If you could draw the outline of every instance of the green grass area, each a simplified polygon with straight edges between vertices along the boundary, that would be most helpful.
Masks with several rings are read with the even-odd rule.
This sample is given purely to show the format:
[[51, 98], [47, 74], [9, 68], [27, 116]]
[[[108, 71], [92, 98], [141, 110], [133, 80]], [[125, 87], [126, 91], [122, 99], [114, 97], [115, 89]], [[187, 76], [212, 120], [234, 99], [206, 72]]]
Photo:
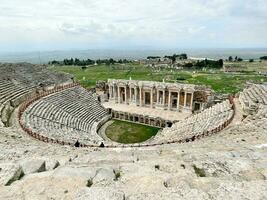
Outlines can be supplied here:
[[128, 122], [118, 120], [114, 120], [114, 121], [111, 125], [107, 127], [106, 132], [106, 136], [112, 140], [117, 142], [126, 144], [143, 142], [155, 135], [156, 135], [159, 130], [159, 128], [152, 127], [144, 125]]
[[242, 62], [224, 62], [225, 65], [229, 65], [231, 66], [238, 67], [243, 70], [248, 71], [254, 72], [252, 71], [259, 72], [267, 72], [267, 61], [256, 61], [252, 62], [244, 61]]
[[125, 65], [120, 65], [106, 66], [108, 65], [91, 66], [84, 70], [77, 66], [60, 66], [54, 67], [50, 66], [51, 70], [59, 71], [69, 73], [74, 75], [76, 79], [85, 87], [94, 87], [97, 80], [118, 79], [129, 79], [130, 77], [134, 80], [141, 80], [162, 81], [163, 79], [168, 82], [191, 83], [201, 85], [208, 85], [212, 87], [216, 92], [225, 94], [228, 93], [235, 93], [242, 90], [247, 80], [256, 83], [267, 82], [267, 77], [257, 75], [256, 73], [251, 72], [241, 73], [237, 74], [225, 73], [219, 70], [208, 71], [176, 70], [167, 69], [161, 70], [157, 70], [137, 64], [127, 64]]
[[230, 93], [234, 94], [240, 91], [244, 88], [246, 82], [249, 81], [256, 83], [266, 82], [267, 78], [265, 77], [252, 74], [239, 74], [237, 75], [233, 74], [229, 74], [221, 73], [219, 74], [211, 74], [195, 75], [192, 79], [188, 79], [188, 83], [197, 84], [202, 84], [209, 85], [213, 88], [212, 89], [219, 93], [226, 94]]

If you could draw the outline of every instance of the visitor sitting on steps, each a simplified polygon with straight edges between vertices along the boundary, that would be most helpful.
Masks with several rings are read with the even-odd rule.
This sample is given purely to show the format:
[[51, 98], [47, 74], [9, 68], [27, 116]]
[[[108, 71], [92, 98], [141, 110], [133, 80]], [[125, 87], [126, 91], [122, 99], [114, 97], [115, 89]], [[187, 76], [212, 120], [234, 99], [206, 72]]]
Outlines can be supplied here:
[[77, 140], [74, 145], [76, 147], [80, 147], [80, 144], [78, 140]]

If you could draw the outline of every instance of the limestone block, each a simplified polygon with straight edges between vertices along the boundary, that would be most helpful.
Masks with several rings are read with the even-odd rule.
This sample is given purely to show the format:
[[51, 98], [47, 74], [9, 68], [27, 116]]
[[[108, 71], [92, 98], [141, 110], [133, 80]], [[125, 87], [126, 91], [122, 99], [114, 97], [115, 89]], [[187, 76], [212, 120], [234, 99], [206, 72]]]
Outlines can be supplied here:
[[60, 164], [58, 160], [52, 159], [46, 159], [45, 162], [46, 170], [49, 170], [47, 171], [52, 170], [53, 170], [57, 168], [59, 165], [60, 167]]
[[53, 175], [55, 177], [65, 177], [81, 179], [88, 180], [92, 179], [95, 175], [95, 169], [89, 167], [85, 167], [67, 166], [61, 166], [63, 167], [58, 167], [55, 171]]
[[1, 115], [2, 120], [4, 123], [8, 122], [9, 118], [12, 113], [14, 108], [8, 103], [7, 103], [2, 111], [2, 117]]
[[9, 163], [3, 163], [5, 164], [0, 164], [0, 186], [5, 185], [9, 185], [13, 182], [17, 180], [22, 176], [23, 176], [23, 171], [21, 166], [17, 164]]
[[101, 168], [96, 171], [96, 174], [94, 178], [93, 179], [93, 184], [96, 185], [94, 184], [101, 185], [107, 185], [111, 184], [114, 180], [115, 179], [115, 175], [112, 169], [107, 169]]
[[22, 167], [23, 171], [25, 174], [25, 175], [29, 174], [34, 173], [42, 172], [46, 170], [45, 163], [45, 161], [40, 159], [26, 159], [28, 160], [23, 160], [20, 164]]

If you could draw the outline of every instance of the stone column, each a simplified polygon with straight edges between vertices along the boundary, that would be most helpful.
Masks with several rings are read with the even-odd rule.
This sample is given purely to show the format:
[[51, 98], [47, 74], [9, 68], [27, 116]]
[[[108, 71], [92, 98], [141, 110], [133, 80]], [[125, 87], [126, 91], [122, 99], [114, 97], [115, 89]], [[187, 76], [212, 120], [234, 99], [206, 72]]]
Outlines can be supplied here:
[[130, 104], [132, 101], [132, 89], [133, 88], [129, 87], [130, 92], [129, 96], [130, 94], [129, 99], [130, 99], [129, 102]]
[[113, 98], [112, 97], [112, 89], [110, 84], [109, 86], [109, 99]]
[[157, 93], [157, 101], [156, 103], [158, 106], [159, 102], [159, 91], [156, 87]]
[[180, 100], [180, 91], [178, 91], [177, 94], [178, 94], [177, 97], [177, 109], [179, 112], [180, 106], [179, 108]]
[[142, 104], [142, 89], [143, 88], [139, 87], [139, 95], [140, 93], [139, 97], [140, 95], [140, 100], [139, 105], [141, 108]]
[[192, 91], [191, 96], [191, 104], [190, 107], [192, 111], [193, 108], [193, 95], [194, 93]]
[[134, 98], [136, 104], [137, 102], [137, 88], [135, 86], [134, 90], [135, 94], [135, 100]]
[[117, 93], [118, 101], [118, 103], [122, 103], [120, 101], [120, 88], [121, 87], [117, 86], [117, 91], [118, 95]]
[[153, 88], [151, 88], [150, 97], [150, 107], [153, 108]]
[[124, 87], [125, 93], [125, 104], [127, 104], [127, 86]]
[[165, 106], [165, 88], [163, 91], [163, 101], [162, 104], [164, 108]]
[[172, 109], [171, 108], [171, 93], [169, 89], [168, 102], [168, 110]]
[[184, 103], [184, 107], [186, 107], [187, 97], [187, 92], [185, 90]]
[[116, 98], [116, 94], [115, 85], [113, 85], [112, 89], [113, 87], [113, 98], [115, 99]]
[[117, 97], [117, 91], [115, 86], [115, 84], [113, 88], [114, 92], [114, 96], [115, 102], [118, 100]]
[[111, 97], [114, 98], [114, 85], [112, 85], [111, 88], [111, 94], [112, 92]]

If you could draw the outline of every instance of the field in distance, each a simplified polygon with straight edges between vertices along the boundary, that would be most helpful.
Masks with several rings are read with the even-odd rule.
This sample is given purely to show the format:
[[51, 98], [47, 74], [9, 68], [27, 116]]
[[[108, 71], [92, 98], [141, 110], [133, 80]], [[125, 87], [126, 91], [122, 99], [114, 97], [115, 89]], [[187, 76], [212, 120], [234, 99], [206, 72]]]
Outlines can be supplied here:
[[139, 143], [147, 140], [153, 136], [157, 134], [157, 132], [161, 129], [153, 127], [129, 122], [117, 120], [113, 120], [114, 122], [106, 128], [106, 136], [112, 140], [121, 143], [126, 144], [135, 143]]
[[216, 92], [224, 94], [231, 93], [236, 93], [242, 90], [244, 86], [247, 81], [251, 81], [257, 83], [267, 82], [267, 77], [263, 75], [259, 75], [258, 72], [260, 70], [267, 72], [267, 62], [256, 62], [252, 63], [245, 62], [237, 63], [241, 68], [244, 64], [247, 69], [243, 72], [237, 73], [224, 73], [223, 70], [210, 69], [202, 70], [187, 70], [163, 69], [159, 69], [148, 67], [136, 63], [124, 64], [106, 65], [88, 66], [85, 70], [78, 66], [50, 66], [51, 70], [59, 71], [69, 73], [74, 75], [76, 79], [84, 86], [88, 88], [95, 87], [96, 81], [100, 80], [115, 79], [130, 79], [130, 77], [134, 80], [139, 80], [162, 81], [163, 79], [167, 82], [189, 83], [201, 85], [210, 85]]

